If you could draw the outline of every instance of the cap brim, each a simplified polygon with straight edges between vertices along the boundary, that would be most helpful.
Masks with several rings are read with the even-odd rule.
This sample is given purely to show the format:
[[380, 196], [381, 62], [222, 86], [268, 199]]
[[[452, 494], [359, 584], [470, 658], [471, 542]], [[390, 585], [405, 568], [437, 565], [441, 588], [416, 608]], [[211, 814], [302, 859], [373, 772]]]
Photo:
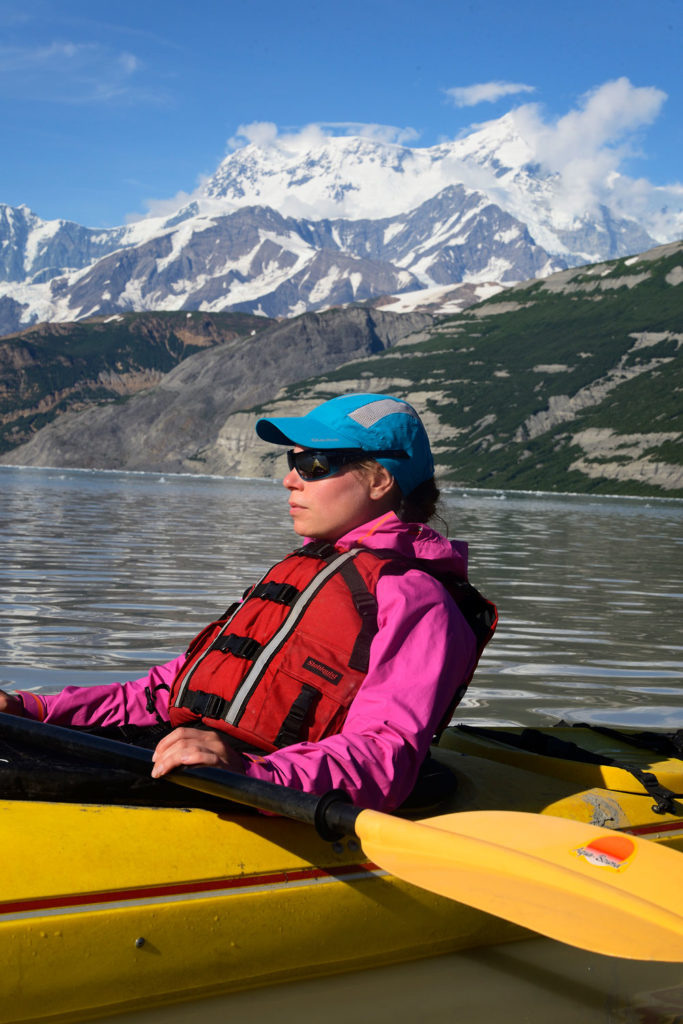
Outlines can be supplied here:
[[256, 424], [256, 433], [263, 440], [270, 443], [282, 445], [291, 444], [307, 448], [359, 448], [357, 439], [348, 437], [309, 416], [303, 417], [285, 417], [274, 419], [259, 419]]

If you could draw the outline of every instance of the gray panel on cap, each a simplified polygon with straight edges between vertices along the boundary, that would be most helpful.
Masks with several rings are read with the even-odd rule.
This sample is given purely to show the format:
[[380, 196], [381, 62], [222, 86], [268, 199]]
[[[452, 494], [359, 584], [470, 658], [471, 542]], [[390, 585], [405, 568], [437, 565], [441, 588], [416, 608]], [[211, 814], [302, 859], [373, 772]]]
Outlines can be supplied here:
[[419, 419], [414, 410], [405, 404], [389, 399], [382, 399], [375, 402], [367, 404], [348, 414], [348, 417], [364, 427], [369, 428], [373, 426], [388, 414], [404, 414]]

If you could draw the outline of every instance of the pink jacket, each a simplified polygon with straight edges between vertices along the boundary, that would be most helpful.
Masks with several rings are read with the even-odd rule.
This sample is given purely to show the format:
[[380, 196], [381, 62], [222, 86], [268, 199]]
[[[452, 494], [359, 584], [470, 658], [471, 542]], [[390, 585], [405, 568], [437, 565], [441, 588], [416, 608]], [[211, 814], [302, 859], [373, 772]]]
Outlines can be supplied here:
[[[386, 811], [398, 807], [411, 791], [434, 734], [459, 684], [469, 677], [476, 660], [475, 637], [454, 602], [439, 583], [424, 572], [410, 570], [404, 574], [381, 576], [377, 587], [378, 631], [371, 644], [369, 671], [353, 703], [340, 733], [316, 742], [301, 742], [262, 757], [247, 756], [245, 774], [309, 792], [323, 793], [332, 788], [345, 789], [356, 804]], [[167, 720], [168, 687], [185, 660], [183, 656], [153, 669], [143, 678], [130, 682], [89, 687], [71, 686], [54, 695], [21, 694], [26, 716], [64, 725], [82, 726], [134, 724], [147, 725], [157, 721], [146, 694], [152, 693], [157, 711]], [[391, 512], [340, 537], [336, 546], [343, 551], [356, 544], [428, 560], [436, 570], [467, 574], [467, 544], [448, 540], [428, 526], [403, 523]]]

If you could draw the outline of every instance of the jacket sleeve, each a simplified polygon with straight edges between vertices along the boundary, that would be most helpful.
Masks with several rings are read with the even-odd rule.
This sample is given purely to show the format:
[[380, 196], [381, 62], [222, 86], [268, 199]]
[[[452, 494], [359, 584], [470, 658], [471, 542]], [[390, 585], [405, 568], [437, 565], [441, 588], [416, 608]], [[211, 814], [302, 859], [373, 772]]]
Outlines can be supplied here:
[[451, 597], [436, 580], [419, 571], [409, 571], [401, 576], [383, 575], [377, 585], [378, 629], [371, 646], [369, 671], [353, 702], [341, 732], [320, 741], [296, 744], [260, 758], [251, 757], [246, 774], [321, 795], [333, 787], [345, 790], [356, 804], [379, 810], [393, 810], [405, 800], [412, 789], [432, 739], [457, 690], [470, 676], [476, 661], [475, 636]]
[[17, 693], [23, 703], [25, 716], [54, 724], [78, 727], [136, 725], [145, 726], [157, 723], [159, 718], [168, 721], [168, 707], [169, 687], [185, 660], [185, 654], [166, 664], [152, 668], [146, 676], [133, 681], [93, 686], [70, 686], [55, 695], [38, 695], [28, 691]]

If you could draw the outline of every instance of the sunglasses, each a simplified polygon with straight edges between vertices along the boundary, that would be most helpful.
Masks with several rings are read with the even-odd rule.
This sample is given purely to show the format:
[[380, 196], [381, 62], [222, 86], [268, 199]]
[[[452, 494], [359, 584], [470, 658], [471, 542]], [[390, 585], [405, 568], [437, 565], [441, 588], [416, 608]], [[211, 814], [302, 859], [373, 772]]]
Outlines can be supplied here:
[[288, 466], [290, 470], [295, 469], [302, 480], [307, 481], [320, 480], [335, 474], [345, 465], [356, 463], [368, 459], [381, 457], [386, 458], [402, 459], [410, 457], [404, 450], [388, 450], [368, 451], [360, 449], [330, 450], [322, 450], [306, 449], [299, 452], [288, 450], [287, 455]]

